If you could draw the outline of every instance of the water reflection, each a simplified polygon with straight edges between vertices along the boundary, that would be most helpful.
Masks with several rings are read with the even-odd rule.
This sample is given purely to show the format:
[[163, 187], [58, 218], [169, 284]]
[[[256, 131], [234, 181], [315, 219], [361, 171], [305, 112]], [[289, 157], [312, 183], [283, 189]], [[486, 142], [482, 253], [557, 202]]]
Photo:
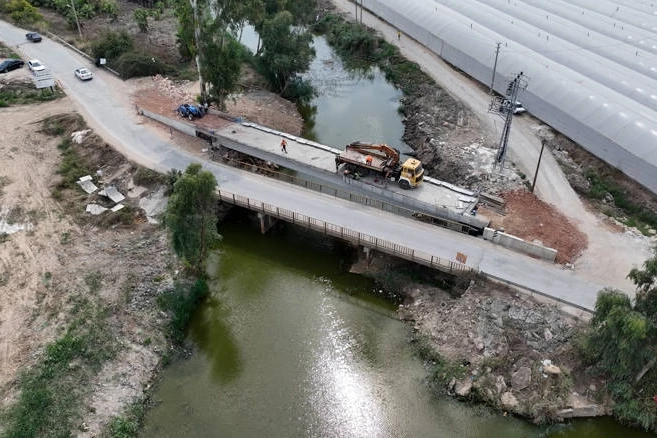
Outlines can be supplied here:
[[402, 93], [387, 82], [381, 71], [375, 67], [366, 72], [345, 70], [343, 63], [330, 47], [324, 37], [315, 37], [313, 41], [316, 54], [308, 72], [303, 75], [317, 91], [317, 95], [310, 105], [316, 108], [313, 123], [306, 127], [304, 135], [325, 144], [340, 147], [357, 140], [379, 143], [387, 143], [405, 152], [411, 149], [401, 141], [404, 127], [398, 110]]
[[[301, 76], [311, 83], [317, 94], [308, 106], [300, 108], [306, 122], [303, 137], [339, 148], [351, 142], [359, 140], [376, 143], [388, 143], [404, 152], [412, 150], [401, 141], [404, 127], [398, 110], [402, 93], [386, 81], [384, 74], [376, 66], [365, 72], [345, 69], [344, 64], [330, 47], [324, 37], [318, 35], [312, 39], [316, 55], [308, 71]], [[242, 32], [241, 42], [254, 53], [258, 43], [258, 36], [252, 26], [246, 26]]]

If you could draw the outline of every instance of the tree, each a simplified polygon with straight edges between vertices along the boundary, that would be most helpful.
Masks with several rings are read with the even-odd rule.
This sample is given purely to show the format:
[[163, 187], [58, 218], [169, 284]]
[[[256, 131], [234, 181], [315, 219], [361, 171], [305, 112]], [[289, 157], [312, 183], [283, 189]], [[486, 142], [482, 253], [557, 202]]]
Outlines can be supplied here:
[[643, 313], [650, 319], [653, 325], [657, 326], [657, 249], [655, 255], [644, 263], [642, 270], [635, 268], [631, 270], [628, 276], [637, 287], [636, 300], [636, 308]]
[[221, 110], [225, 110], [225, 102], [229, 94], [235, 91], [238, 79], [241, 71], [242, 53], [243, 50], [241, 45], [231, 37], [227, 37], [223, 40], [217, 41], [210, 39], [203, 43], [202, 50], [202, 76], [206, 79], [207, 83], [204, 100], [210, 102], [215, 103]]
[[297, 75], [307, 70], [315, 54], [314, 50], [311, 45], [312, 35], [298, 28], [293, 28], [293, 15], [287, 11], [281, 11], [271, 18], [264, 20], [260, 33], [262, 40], [262, 48], [259, 58], [259, 64], [271, 86], [280, 94], [284, 94], [287, 88], [297, 79]]
[[637, 288], [634, 304], [628, 296], [619, 291], [607, 289], [603, 290], [598, 294], [594, 314], [590, 322], [590, 332], [585, 341], [585, 352], [592, 365], [607, 379], [607, 388], [615, 403], [614, 412], [621, 420], [639, 425], [647, 429], [657, 430], [657, 412], [652, 397], [657, 395], [657, 372], [654, 367], [657, 362], [657, 254], [645, 262], [642, 269], [633, 268], [628, 275]]
[[[234, 88], [239, 74], [239, 69], [235, 70], [233, 63], [229, 64], [234, 67], [229, 71], [225, 68], [223, 70], [226, 74], [218, 81], [209, 84], [214, 90], [212, 94], [208, 95], [208, 83], [206, 76], [209, 70], [204, 64], [218, 55], [226, 61], [235, 52], [228, 37], [231, 32], [236, 32], [247, 15], [252, 11], [261, 9], [261, 0], [178, 0], [175, 9], [179, 22], [177, 35], [179, 48], [184, 56], [188, 55], [195, 59], [199, 76], [201, 100], [206, 100], [210, 97], [214, 97], [226, 95]], [[221, 106], [223, 102], [216, 102]]]
[[165, 221], [168, 228], [174, 250], [193, 271], [203, 272], [203, 265], [209, 250], [213, 249], [221, 239], [216, 226], [217, 218], [216, 214], [217, 200], [216, 189], [217, 183], [213, 175], [208, 171], [202, 170], [202, 166], [196, 162], [189, 165], [185, 171], [176, 181], [173, 186], [173, 193], [170, 198], [167, 207]]

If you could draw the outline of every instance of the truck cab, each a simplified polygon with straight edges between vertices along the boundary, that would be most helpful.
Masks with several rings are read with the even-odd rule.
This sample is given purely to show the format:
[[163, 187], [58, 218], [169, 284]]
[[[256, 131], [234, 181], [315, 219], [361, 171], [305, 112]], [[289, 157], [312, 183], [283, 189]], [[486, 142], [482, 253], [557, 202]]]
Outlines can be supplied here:
[[414, 158], [409, 158], [402, 164], [398, 182], [401, 188], [406, 189], [415, 188], [420, 185], [423, 179], [424, 170], [420, 161]]

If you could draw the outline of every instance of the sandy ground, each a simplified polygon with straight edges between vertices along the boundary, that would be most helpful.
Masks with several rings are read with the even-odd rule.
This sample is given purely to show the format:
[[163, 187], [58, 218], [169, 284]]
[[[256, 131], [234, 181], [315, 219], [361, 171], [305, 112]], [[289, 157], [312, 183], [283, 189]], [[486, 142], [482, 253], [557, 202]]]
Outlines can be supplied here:
[[[0, 109], [0, 129], [2, 165], [0, 169], [1, 193], [0, 230], [7, 233], [0, 247], [0, 404], [5, 405], [15, 397], [17, 373], [39, 359], [44, 345], [58, 337], [73, 317], [71, 307], [76, 300], [87, 299], [108, 311], [108, 325], [121, 347], [116, 358], [105, 365], [94, 385], [87, 389], [90, 397], [84, 419], [79, 436], [95, 436], [111, 416], [118, 414], [121, 407], [142, 394], [144, 384], [152, 378], [165, 344], [161, 331], [162, 318], [154, 302], [155, 292], [170, 284], [167, 267], [175, 266], [164, 230], [139, 220], [131, 228], [99, 227], [75, 220], [90, 198], [81, 191], [64, 192], [62, 200], [53, 198], [52, 192], [59, 178], [56, 172], [61, 158], [57, 146], [62, 139], [37, 132], [44, 117], [68, 112], [71, 106], [69, 98], [49, 103]], [[127, 197], [125, 203], [136, 207], [139, 196], [149, 195], [147, 188], [129, 187], [131, 165], [123, 159], [104, 167], [105, 176], [96, 179], [97, 183], [116, 184]], [[90, 133], [91, 154], [106, 151]], [[95, 275], [101, 285], [96, 295], [89, 287], [89, 275]], [[152, 338], [147, 347], [143, 342], [146, 337]]]

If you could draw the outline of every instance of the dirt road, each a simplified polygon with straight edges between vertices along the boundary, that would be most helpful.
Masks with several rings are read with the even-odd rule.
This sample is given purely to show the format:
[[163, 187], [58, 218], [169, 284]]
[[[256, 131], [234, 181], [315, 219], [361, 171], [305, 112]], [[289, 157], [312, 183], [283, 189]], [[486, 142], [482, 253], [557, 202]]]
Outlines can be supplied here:
[[[621, 231], [609, 225], [605, 216], [589, 211], [571, 187], [552, 154], [548, 152], [543, 155], [535, 193], [542, 200], [555, 206], [587, 235], [589, 245], [573, 267], [583, 278], [605, 284], [633, 294], [634, 286], [626, 277], [632, 267], [640, 267], [644, 261], [652, 255], [651, 247], [657, 242], [632, 231]], [[403, 34], [397, 39], [397, 28], [364, 11], [361, 17], [364, 24], [380, 32], [387, 41], [398, 46], [405, 57], [415, 62], [444, 89], [467, 105], [480, 119], [487, 135], [493, 138], [499, 138], [503, 124], [501, 119], [487, 112], [489, 97], [479, 84], [454, 69], [420, 44]], [[525, 175], [534, 175], [541, 145], [537, 132], [544, 124], [528, 115], [514, 118], [509, 143], [509, 161], [513, 161]], [[339, 10], [352, 16], [355, 11], [354, 4], [348, 0], [332, 0]]]

